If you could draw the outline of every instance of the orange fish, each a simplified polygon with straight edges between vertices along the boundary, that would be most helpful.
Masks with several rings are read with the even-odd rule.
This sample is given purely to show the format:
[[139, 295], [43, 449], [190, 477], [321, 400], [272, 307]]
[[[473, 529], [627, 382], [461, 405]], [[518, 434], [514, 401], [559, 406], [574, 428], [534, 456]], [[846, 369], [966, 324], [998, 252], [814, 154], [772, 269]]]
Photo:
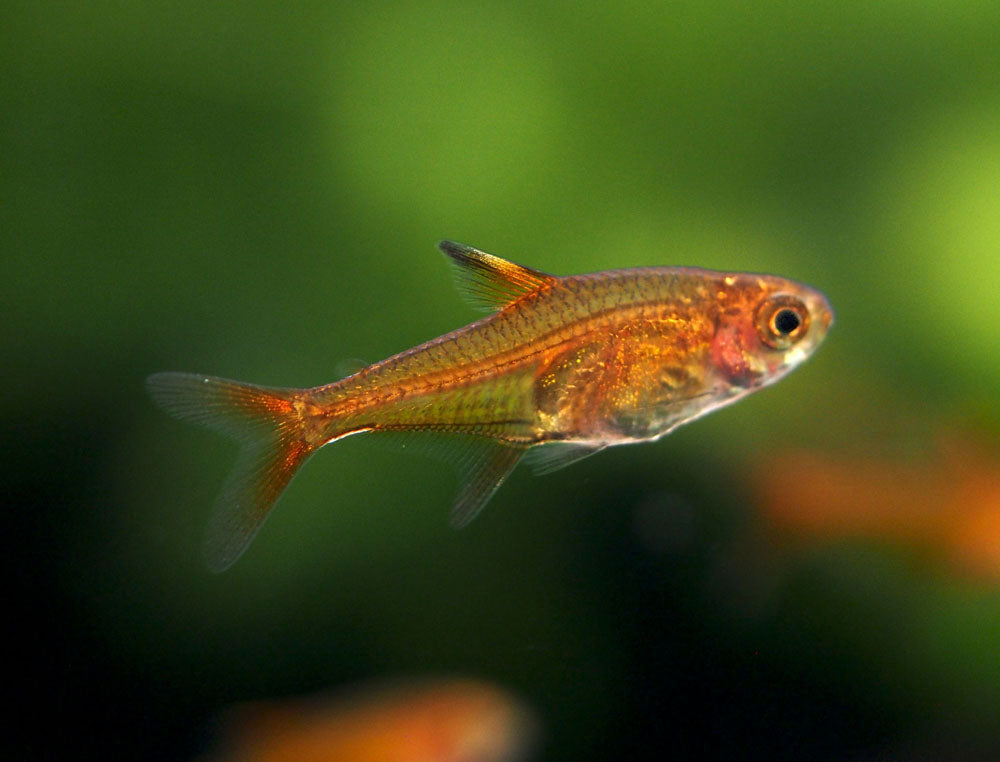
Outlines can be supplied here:
[[[953, 433], [943, 436], [933, 459], [922, 462], [881, 458], [836, 456], [804, 452], [790, 452], [772, 457], [756, 466], [751, 482], [765, 516], [773, 526], [800, 537], [873, 537], [927, 550], [948, 561], [955, 571], [990, 582], [1000, 582], [1000, 455], [996, 448], [967, 434]], [[788, 474], [796, 474], [792, 483], [783, 476]]]
[[332, 698], [320, 696], [243, 705], [229, 711], [223, 722], [223, 735], [218, 753], [210, 758], [218, 762], [473, 762], [513, 762], [527, 759], [536, 745], [537, 727], [533, 716], [507, 693], [489, 684], [469, 679], [368, 687]]
[[609, 446], [655, 440], [679, 426], [772, 383], [807, 358], [821, 342], [834, 318], [825, 296], [810, 287], [772, 275], [717, 272], [693, 268], [647, 267], [561, 277], [534, 270], [461, 244], [443, 241], [439, 246], [453, 264], [459, 288], [476, 307], [493, 313], [481, 320], [368, 367], [333, 384], [312, 388], [261, 387], [202, 375], [162, 373], [148, 377], [150, 395], [171, 414], [233, 436], [243, 444], [242, 456], [215, 504], [205, 544], [208, 566], [219, 572], [233, 563], [246, 548], [299, 467], [320, 447], [355, 433], [434, 432], [453, 443], [448, 449], [463, 478], [450, 520], [458, 527], [472, 520], [528, 451], [539, 472], [553, 471]]

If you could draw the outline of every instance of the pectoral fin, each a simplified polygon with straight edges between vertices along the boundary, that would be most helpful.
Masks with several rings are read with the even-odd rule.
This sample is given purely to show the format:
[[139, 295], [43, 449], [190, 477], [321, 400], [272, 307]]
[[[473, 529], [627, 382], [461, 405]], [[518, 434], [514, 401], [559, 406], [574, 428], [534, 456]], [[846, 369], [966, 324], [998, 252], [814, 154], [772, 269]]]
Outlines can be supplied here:
[[526, 460], [532, 467], [536, 475], [540, 475], [554, 472], [590, 456], [604, 449], [604, 445], [585, 444], [570, 442], [554, 442], [539, 445], [532, 448], [527, 454]]

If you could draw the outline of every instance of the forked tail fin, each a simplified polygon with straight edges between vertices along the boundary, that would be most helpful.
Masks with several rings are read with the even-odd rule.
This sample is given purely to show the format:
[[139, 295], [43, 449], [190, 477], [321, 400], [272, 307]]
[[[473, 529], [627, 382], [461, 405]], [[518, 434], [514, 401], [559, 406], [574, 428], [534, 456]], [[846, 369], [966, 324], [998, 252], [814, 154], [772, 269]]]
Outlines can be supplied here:
[[248, 546], [297, 470], [317, 447], [306, 441], [304, 420], [293, 403], [300, 390], [256, 386], [202, 375], [169, 372], [153, 374], [146, 381], [151, 397], [171, 415], [229, 435], [241, 443], [243, 449], [214, 506], [205, 538], [204, 556], [211, 571], [220, 572], [232, 565]]

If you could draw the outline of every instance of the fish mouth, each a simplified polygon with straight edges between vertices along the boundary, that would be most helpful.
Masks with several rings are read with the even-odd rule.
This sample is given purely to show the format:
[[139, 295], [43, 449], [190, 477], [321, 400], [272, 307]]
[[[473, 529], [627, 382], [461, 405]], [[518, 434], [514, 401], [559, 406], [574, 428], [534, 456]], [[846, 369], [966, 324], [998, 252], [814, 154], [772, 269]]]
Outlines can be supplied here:
[[822, 326], [825, 332], [835, 321], [835, 314], [829, 303], [824, 300], [821, 310], [820, 317]]
[[821, 293], [817, 291], [812, 291], [808, 300], [810, 314], [812, 323], [818, 327], [821, 336], [825, 334], [835, 321], [835, 314], [827, 298]]

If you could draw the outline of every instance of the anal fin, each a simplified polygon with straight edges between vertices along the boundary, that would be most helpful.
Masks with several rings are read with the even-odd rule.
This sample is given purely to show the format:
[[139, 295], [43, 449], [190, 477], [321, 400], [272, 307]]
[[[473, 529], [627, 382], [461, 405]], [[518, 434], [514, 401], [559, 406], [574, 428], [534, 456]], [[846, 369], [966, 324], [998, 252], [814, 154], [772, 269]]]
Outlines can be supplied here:
[[400, 429], [375, 429], [370, 441], [418, 452], [449, 464], [458, 472], [460, 486], [450, 514], [450, 524], [456, 528], [464, 527], [476, 517], [515, 467], [528, 448], [524, 445], [511, 443], [496, 435], [400, 428]]
[[470, 444], [464, 458], [459, 464], [461, 485], [450, 515], [450, 522], [453, 527], [458, 528], [464, 527], [474, 519], [513, 470], [526, 450], [522, 447], [509, 445], [493, 439], [482, 438]]

